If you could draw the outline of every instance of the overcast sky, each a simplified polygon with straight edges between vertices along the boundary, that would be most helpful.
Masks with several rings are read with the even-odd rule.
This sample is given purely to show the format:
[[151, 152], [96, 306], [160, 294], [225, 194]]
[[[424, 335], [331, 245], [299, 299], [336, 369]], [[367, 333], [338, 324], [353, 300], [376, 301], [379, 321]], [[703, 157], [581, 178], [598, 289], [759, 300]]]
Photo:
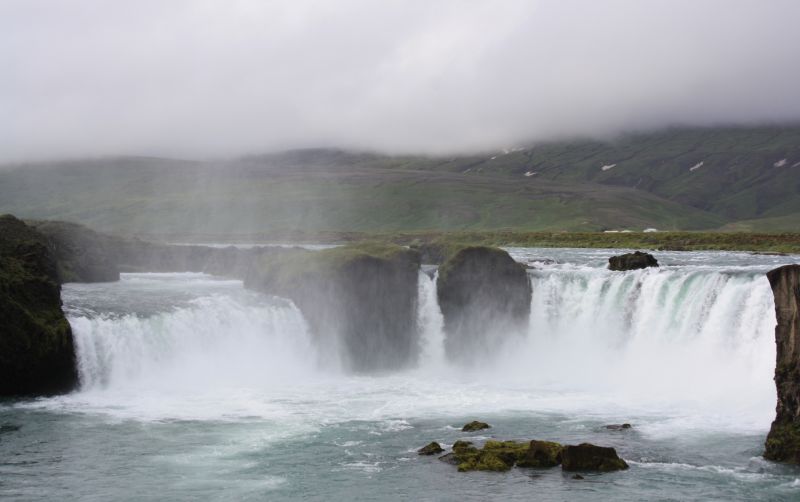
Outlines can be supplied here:
[[215, 157], [299, 147], [338, 146], [397, 152], [446, 152], [494, 149], [531, 141], [578, 135], [606, 135], [673, 124], [745, 123], [800, 120], [800, 0], [462, 1], [293, 0], [0, 0], [0, 161], [119, 154]]

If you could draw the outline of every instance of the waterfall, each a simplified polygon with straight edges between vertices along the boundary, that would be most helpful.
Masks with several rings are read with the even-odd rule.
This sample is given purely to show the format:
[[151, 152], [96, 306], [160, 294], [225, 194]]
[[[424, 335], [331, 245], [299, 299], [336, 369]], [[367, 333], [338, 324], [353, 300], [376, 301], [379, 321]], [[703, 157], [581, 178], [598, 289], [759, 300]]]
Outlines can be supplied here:
[[775, 318], [773, 298], [766, 277], [760, 273], [671, 268], [651, 269], [620, 273], [594, 268], [554, 268], [531, 271], [533, 290], [530, 328], [526, 340], [509, 344], [504, 358], [514, 378], [526, 378], [540, 387], [614, 393], [621, 399], [643, 399], [666, 402], [687, 401], [710, 403], [718, 399], [727, 409], [756, 405], [769, 414], [774, 406], [774, 387], [772, 380], [775, 358], [774, 335]]
[[[218, 385], [236, 385], [242, 382], [257, 386], [286, 382], [301, 377], [316, 366], [316, 354], [300, 312], [290, 302], [272, 302], [254, 295], [241, 295], [241, 283], [232, 282], [236, 285], [190, 299], [155, 313], [100, 313], [78, 309], [68, 310], [68, 317], [74, 332], [81, 385], [84, 390], [133, 386], [162, 388], [199, 387]], [[127, 277], [117, 286], [106, 286], [118, 290], [132, 287], [139, 277]], [[172, 280], [182, 274], [161, 274]]]
[[[479, 358], [473, 368], [457, 368], [448, 364], [443, 348], [443, 321], [436, 297], [436, 278], [420, 273], [418, 291], [420, 342], [419, 371], [397, 372], [398, 377], [433, 379], [442, 385], [487, 384], [495, 387], [598, 396], [623, 404], [669, 406], [673, 403], [700, 403], [706, 407], [768, 420], [774, 406], [774, 305], [768, 282], [761, 272], [684, 267], [667, 267], [614, 274], [598, 267], [563, 267], [553, 265], [530, 271], [533, 288], [530, 326], [524, 337], [509, 337], [495, 358]], [[65, 305], [74, 332], [83, 390], [166, 390], [172, 397], [185, 390], [281, 387], [304, 381], [329, 381], [330, 376], [348, 376], [334, 364], [326, 364], [327, 350], [312, 337], [299, 310], [292, 303], [245, 291], [239, 281], [215, 281], [201, 274], [126, 274], [120, 283], [65, 286]], [[142, 305], [128, 305], [135, 297]]]

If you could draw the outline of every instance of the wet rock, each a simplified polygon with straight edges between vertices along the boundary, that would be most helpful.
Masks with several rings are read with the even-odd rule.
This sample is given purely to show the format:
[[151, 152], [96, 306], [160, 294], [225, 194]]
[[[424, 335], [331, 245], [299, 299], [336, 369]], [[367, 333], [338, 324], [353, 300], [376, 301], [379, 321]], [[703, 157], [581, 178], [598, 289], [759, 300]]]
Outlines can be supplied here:
[[501, 472], [509, 470], [521, 459], [526, 455], [528, 448], [528, 444], [511, 441], [493, 441], [491, 440], [486, 442], [481, 450], [471, 446], [467, 446], [457, 449], [454, 448], [454, 452], [458, 465], [459, 472], [476, 471], [492, 471]]
[[438, 454], [443, 452], [445, 450], [436, 442], [432, 442], [427, 445], [419, 449], [418, 452], [419, 455], [433, 455]]
[[635, 252], [616, 256], [609, 258], [609, 264], [608, 268], [613, 271], [623, 271], [640, 269], [659, 266], [657, 260], [651, 254], [638, 251]]
[[53, 394], [72, 390], [78, 384], [78, 377], [72, 332], [61, 308], [59, 273], [56, 260], [49, 242], [43, 235], [11, 215], [0, 216], [0, 396]]
[[409, 367], [415, 363], [419, 347], [417, 304], [420, 257], [415, 251], [392, 245], [363, 243], [318, 251], [301, 250], [278, 257], [267, 256], [243, 281], [246, 287], [292, 300], [302, 313], [322, 352], [338, 353], [343, 366], [355, 372], [385, 371]]
[[592, 471], [607, 472], [626, 469], [628, 468], [627, 463], [617, 455], [616, 450], [611, 447], [602, 447], [587, 443], [583, 443], [577, 446], [571, 445], [564, 447], [562, 454], [562, 469], [566, 471]]
[[473, 421], [466, 424], [462, 427], [462, 432], [473, 432], [490, 428], [492, 427], [490, 425], [484, 422], [477, 421]]
[[777, 352], [774, 378], [777, 390], [776, 417], [772, 424], [766, 441], [764, 459], [800, 464], [800, 265], [788, 265], [770, 271], [767, 275], [773, 292], [777, 319], [775, 334]]
[[579, 474], [576, 474], [572, 476], [571, 479], [577, 480], [581, 480], [585, 479], [584, 477]]
[[514, 261], [506, 251], [496, 248], [480, 247], [464, 247], [450, 257], [439, 269], [437, 284], [437, 297], [444, 318], [445, 350], [451, 360], [472, 362], [494, 352], [504, 338], [514, 333], [522, 333], [528, 324], [532, 290], [526, 267]]
[[532, 440], [529, 444], [526, 452], [522, 458], [515, 464], [520, 467], [545, 468], [557, 466], [562, 463], [562, 456], [563, 446], [556, 442]]
[[458, 460], [455, 453], [451, 452], [437, 458], [441, 461], [448, 463], [452, 465], [458, 465]]
[[622, 424], [613, 424], [605, 425], [604, 428], [608, 430], [619, 431], [628, 429], [632, 429], [632, 425], [628, 423], [624, 423]]

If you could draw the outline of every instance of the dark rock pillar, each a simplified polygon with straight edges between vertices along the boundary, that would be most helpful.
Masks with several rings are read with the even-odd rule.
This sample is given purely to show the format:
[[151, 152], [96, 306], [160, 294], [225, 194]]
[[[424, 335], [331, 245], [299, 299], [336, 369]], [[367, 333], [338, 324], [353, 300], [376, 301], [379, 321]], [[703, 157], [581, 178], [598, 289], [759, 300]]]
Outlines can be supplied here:
[[525, 266], [514, 261], [506, 251], [496, 248], [478, 246], [463, 248], [451, 256], [440, 268], [437, 283], [437, 296], [444, 319], [445, 346], [448, 357], [455, 360], [468, 361], [485, 357], [510, 333], [522, 331], [528, 326], [532, 288]]
[[775, 333], [777, 354], [775, 373], [777, 396], [776, 418], [772, 424], [766, 443], [765, 458], [772, 460], [800, 464], [800, 265], [789, 265], [772, 270], [767, 274], [774, 295], [777, 321]]

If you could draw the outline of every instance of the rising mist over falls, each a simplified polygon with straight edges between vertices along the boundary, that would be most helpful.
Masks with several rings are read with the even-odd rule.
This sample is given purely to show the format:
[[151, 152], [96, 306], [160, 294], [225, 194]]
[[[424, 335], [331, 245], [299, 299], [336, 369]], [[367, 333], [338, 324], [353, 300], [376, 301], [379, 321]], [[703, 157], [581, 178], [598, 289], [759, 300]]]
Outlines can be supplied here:
[[[739, 413], [752, 427], [769, 421], [774, 400], [774, 306], [768, 282], [760, 271], [734, 266], [726, 270], [702, 265], [618, 273], [586, 265], [540, 263], [529, 273], [533, 290], [530, 320], [520, 333], [488, 332], [492, 344], [477, 346], [469, 359], [448, 357], [443, 319], [436, 297], [436, 277], [419, 272], [416, 305], [419, 342], [414, 346], [413, 363], [404, 368], [374, 370], [378, 378], [424, 380], [436, 377], [439, 389], [427, 396], [432, 381], [422, 385], [418, 405], [424, 408], [444, 389], [482, 385], [497, 389], [543, 389], [556, 400], [541, 402], [536, 407], [570, 406], [553, 397], [561, 393], [594, 394], [593, 400], [613, 399], [620, 407], [665, 406], [679, 402], [717, 413]], [[123, 274], [121, 282], [66, 285], [64, 295], [68, 316], [75, 335], [83, 393], [113, 394], [148, 389], [186, 398], [236, 388], [286, 388], [352, 379], [353, 370], [342, 353], [310, 332], [308, 323], [293, 302], [244, 290], [239, 281], [224, 280], [201, 274]], [[501, 409], [525, 406], [524, 401], [504, 401], [502, 391], [490, 400]], [[356, 356], [373, 354], [376, 347], [350, 347]]]

